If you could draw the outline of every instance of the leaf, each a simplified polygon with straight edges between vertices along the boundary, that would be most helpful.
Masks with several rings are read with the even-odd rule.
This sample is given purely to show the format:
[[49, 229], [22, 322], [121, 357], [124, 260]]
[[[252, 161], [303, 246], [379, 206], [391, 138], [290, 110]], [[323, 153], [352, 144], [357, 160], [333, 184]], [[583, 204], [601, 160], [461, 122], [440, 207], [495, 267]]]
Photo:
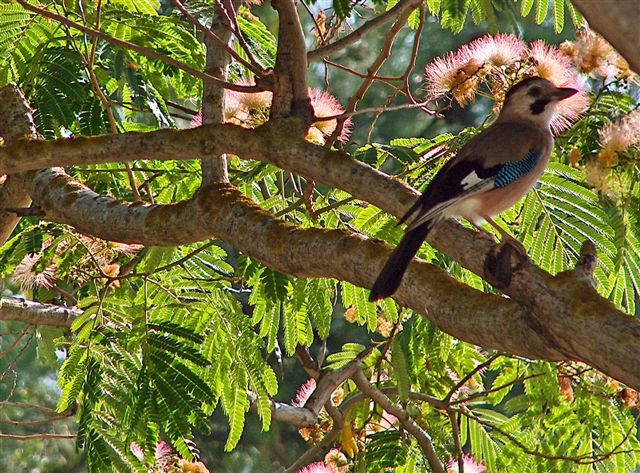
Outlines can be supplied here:
[[537, 24], [541, 24], [545, 21], [544, 20], [546, 17], [548, 9], [548, 0], [536, 0], [536, 15], [535, 19]]
[[564, 25], [564, 6], [565, 0], [553, 0], [554, 29], [557, 34], [563, 31]]
[[521, 16], [525, 17], [528, 16], [533, 6], [534, 2], [534, 0], [522, 0], [520, 14], [521, 12]]
[[240, 370], [235, 370], [233, 375], [225, 385], [222, 394], [222, 404], [229, 420], [230, 426], [230, 431], [225, 446], [225, 451], [231, 451], [237, 444], [240, 439], [244, 426], [246, 410], [247, 412], [249, 405], [246, 393], [246, 378]]
[[406, 355], [399, 340], [399, 336], [393, 341], [391, 355], [391, 361], [393, 368], [393, 374], [397, 381], [399, 398], [404, 403], [408, 398], [411, 383], [408, 370]]

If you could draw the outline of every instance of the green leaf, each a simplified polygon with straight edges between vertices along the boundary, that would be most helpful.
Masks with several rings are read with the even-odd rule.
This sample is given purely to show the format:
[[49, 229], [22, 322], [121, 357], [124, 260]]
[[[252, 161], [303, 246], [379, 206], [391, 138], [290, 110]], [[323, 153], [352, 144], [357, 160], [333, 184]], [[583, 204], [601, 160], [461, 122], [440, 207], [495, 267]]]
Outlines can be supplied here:
[[564, 25], [564, 6], [565, 0], [553, 0], [554, 29], [557, 34], [563, 31]]
[[546, 17], [548, 9], [548, 0], [536, 0], [536, 15], [535, 19], [537, 24], [542, 24]]
[[401, 401], [404, 402], [408, 399], [410, 389], [411, 381], [410, 381], [406, 355], [398, 337], [393, 341], [391, 355], [391, 361], [393, 368], [393, 373], [398, 385], [398, 393]]

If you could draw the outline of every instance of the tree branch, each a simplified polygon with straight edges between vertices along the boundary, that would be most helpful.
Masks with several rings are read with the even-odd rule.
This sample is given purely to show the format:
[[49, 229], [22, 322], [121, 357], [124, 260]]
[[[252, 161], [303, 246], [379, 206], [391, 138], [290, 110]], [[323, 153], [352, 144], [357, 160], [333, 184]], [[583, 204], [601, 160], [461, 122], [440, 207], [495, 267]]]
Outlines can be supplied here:
[[416, 439], [426, 457], [432, 471], [436, 473], [445, 473], [444, 467], [438, 458], [432, 444], [431, 437], [408, 415], [407, 411], [394, 403], [383, 393], [374, 387], [365, 376], [362, 370], [358, 367], [352, 379], [363, 394], [367, 395], [371, 399], [383, 408], [384, 410], [397, 417], [402, 426]]
[[[502, 289], [512, 300], [479, 293], [451, 280], [445, 273], [419, 262], [411, 265], [396, 300], [426, 315], [443, 330], [461, 339], [483, 346], [531, 358], [551, 360], [581, 360], [634, 388], [640, 388], [640, 375], [630, 361], [640, 357], [640, 322], [622, 313], [576, 276], [553, 277], [525, 259], [512, 268], [510, 284]], [[80, 231], [110, 240], [141, 243], [148, 245], [181, 245], [217, 236], [225, 239], [242, 251], [283, 272], [303, 277], [333, 277], [369, 288], [390, 251], [386, 245], [340, 231], [303, 230], [278, 222], [243, 197], [231, 186], [209, 186], [191, 200], [167, 206], [119, 203], [108, 197], [99, 196], [59, 171], [48, 170], [37, 173], [31, 194], [50, 220], [72, 225]], [[370, 202], [399, 218], [417, 197], [417, 193], [400, 182], [349, 157], [291, 137], [288, 120], [274, 122], [255, 130], [246, 130], [230, 125], [215, 125], [181, 131], [166, 130], [145, 134], [130, 133], [115, 137], [82, 138], [55, 142], [28, 142], [0, 148], [0, 167], [7, 164], [22, 168], [44, 167], [52, 163], [108, 162], [128, 154], [143, 154], [150, 158], [190, 157], [194, 150], [201, 150], [203, 154], [229, 152], [251, 159], [259, 159], [352, 193], [354, 197]], [[469, 269], [485, 277], [485, 260], [495, 253], [496, 244], [476, 238], [476, 234], [451, 220], [438, 225], [428, 239], [431, 244]]]
[[272, 0], [272, 7], [278, 11], [279, 22], [278, 45], [276, 55], [276, 63], [274, 69], [274, 78], [273, 99], [270, 114], [272, 118], [278, 117], [295, 116], [299, 117], [302, 121], [304, 132], [314, 119], [314, 115], [308, 95], [307, 74], [307, 62], [304, 35], [297, 10], [295, 0]]
[[[216, 14], [212, 20], [210, 29], [203, 28], [212, 35], [205, 36], [206, 56], [206, 70], [215, 76], [226, 80], [228, 75], [228, 67], [231, 59], [227, 49], [234, 49], [228, 46], [232, 35], [231, 29], [225, 22], [225, 17], [221, 11], [223, 7], [220, 3], [216, 3]], [[202, 98], [202, 124], [224, 123], [225, 95], [225, 89], [214, 83], [204, 83]], [[220, 182], [228, 182], [227, 157], [222, 153], [218, 155], [202, 159], [203, 183]], [[223, 0], [228, 3], [236, 2], [240, 4], [238, 0]], [[180, 0], [174, 0], [174, 4], [181, 6]], [[220, 47], [220, 42], [227, 48]]]
[[[0, 88], [0, 116], [4, 117], [0, 131], [6, 144], [29, 138], [38, 138], [32, 119], [32, 112], [24, 96], [18, 87], [13, 85]], [[33, 172], [13, 174], [5, 177], [5, 181], [0, 189], [0, 245], [4, 244], [9, 238], [20, 218], [17, 214], [6, 209], [28, 207], [32, 201], [28, 191]]]
[[306, 59], [310, 62], [320, 60], [325, 57], [329, 57], [334, 55], [351, 45], [356, 43], [360, 40], [367, 34], [393, 21], [408, 10], [411, 11], [420, 5], [420, 0], [400, 0], [394, 7], [382, 14], [366, 22], [360, 27], [346, 36], [332, 43], [309, 52]]
[[0, 301], [0, 320], [7, 321], [16, 321], [32, 325], [60, 327], [66, 328], [70, 327], [75, 318], [82, 314], [82, 310], [71, 307], [65, 307], [56, 305], [39, 303], [20, 299], [10, 298], [2, 298]]

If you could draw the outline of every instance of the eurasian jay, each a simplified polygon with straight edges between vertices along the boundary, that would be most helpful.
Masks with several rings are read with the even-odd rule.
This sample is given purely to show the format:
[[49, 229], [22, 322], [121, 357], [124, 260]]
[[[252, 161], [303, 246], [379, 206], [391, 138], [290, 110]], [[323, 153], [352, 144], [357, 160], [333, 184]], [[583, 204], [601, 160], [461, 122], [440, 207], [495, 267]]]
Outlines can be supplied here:
[[450, 217], [462, 217], [484, 232], [480, 225], [486, 221], [499, 232], [503, 239], [514, 240], [511, 236], [493, 221], [493, 217], [510, 208], [531, 189], [546, 167], [555, 141], [549, 127], [558, 102], [572, 96], [579, 91], [572, 88], [560, 88], [539, 77], [531, 77], [516, 84], [507, 92], [502, 110], [494, 123], [482, 132], [468, 141], [453, 158], [440, 169], [421, 196], [402, 218], [399, 223], [410, 222], [402, 239], [383, 268], [371, 290], [370, 300], [375, 301], [392, 295], [398, 288], [406, 269], [430, 231], [439, 220]]

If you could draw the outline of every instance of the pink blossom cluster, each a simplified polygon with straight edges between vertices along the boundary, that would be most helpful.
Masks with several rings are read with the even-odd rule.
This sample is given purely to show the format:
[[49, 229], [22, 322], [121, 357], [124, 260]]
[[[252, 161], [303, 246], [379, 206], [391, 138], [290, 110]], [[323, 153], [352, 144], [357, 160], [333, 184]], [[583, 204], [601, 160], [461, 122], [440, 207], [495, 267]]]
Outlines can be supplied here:
[[[234, 123], [241, 126], [252, 128], [259, 126], [267, 121], [272, 101], [273, 92], [267, 91], [248, 93], [240, 92], [226, 89], [225, 96], [224, 121], [228, 123]], [[328, 92], [317, 89], [309, 89], [308, 95], [316, 118], [325, 118], [338, 116], [344, 113], [344, 109], [336, 98]], [[313, 123], [308, 129], [306, 139], [317, 144], [324, 144], [337, 128], [337, 119], [320, 120]], [[348, 117], [344, 122], [341, 132], [336, 139], [341, 142], [347, 142], [352, 128], [352, 120]], [[191, 122], [191, 127], [202, 126], [202, 115], [198, 114]], [[236, 83], [240, 85], [253, 85], [244, 80]]]
[[499, 104], [503, 101], [507, 89], [516, 82], [527, 77], [537, 76], [547, 79], [559, 87], [573, 87], [582, 91], [559, 104], [558, 113], [552, 124], [554, 131], [560, 131], [569, 127], [571, 123], [577, 119], [588, 103], [588, 96], [584, 91], [585, 87], [570, 59], [559, 49], [542, 41], [536, 41], [528, 45], [514, 35], [508, 34], [483, 36], [443, 57], [437, 58], [426, 67], [425, 78], [428, 99], [434, 100], [450, 95], [460, 104], [464, 106], [474, 100], [483, 84], [487, 86], [495, 101]]

